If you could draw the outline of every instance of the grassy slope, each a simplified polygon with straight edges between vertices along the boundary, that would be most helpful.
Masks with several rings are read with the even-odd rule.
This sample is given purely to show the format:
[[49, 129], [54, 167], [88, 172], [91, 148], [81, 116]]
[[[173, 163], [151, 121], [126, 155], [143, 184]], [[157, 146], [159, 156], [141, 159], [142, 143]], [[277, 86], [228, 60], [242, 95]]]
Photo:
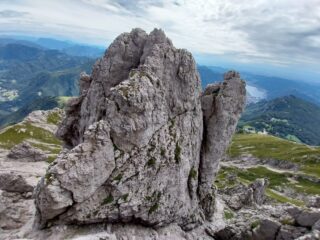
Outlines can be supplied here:
[[262, 101], [258, 103], [247, 106], [245, 113], [242, 116], [239, 125], [240, 130], [243, 126], [248, 125], [254, 127], [256, 131], [262, 131], [264, 129], [271, 134], [287, 139], [295, 141], [301, 141], [310, 145], [320, 145], [320, 125], [318, 124], [320, 121], [320, 107], [307, 101], [301, 99], [294, 96], [287, 96], [267, 101]]
[[[55, 159], [57, 155], [61, 150], [62, 142], [55, 137], [52, 133], [40, 127], [31, 124], [27, 122], [21, 122], [23, 123], [16, 124], [5, 128], [0, 131], [0, 148], [6, 149], [10, 149], [14, 146], [24, 141], [28, 141], [35, 147], [47, 152], [48, 154], [48, 163]], [[50, 124], [56, 125], [60, 122], [61, 118], [58, 113], [52, 112], [54, 113], [49, 114], [47, 118], [47, 123]]]
[[[320, 194], [320, 185], [310, 180], [304, 176], [311, 175], [314, 177], [320, 178], [320, 147], [311, 147], [303, 144], [299, 144], [268, 135], [248, 134], [236, 134], [228, 151], [228, 155], [232, 157], [238, 157], [242, 155], [250, 154], [261, 159], [274, 159], [291, 161], [300, 165], [300, 172], [296, 174], [289, 172], [277, 173], [265, 167], [261, 166], [252, 167], [247, 169], [240, 169], [236, 167], [222, 167], [214, 184], [219, 188], [229, 187], [240, 182], [247, 184], [252, 182], [258, 178], [268, 178], [270, 183], [266, 193], [269, 197], [279, 202], [288, 202], [300, 206], [304, 204], [301, 200], [291, 198], [281, 193], [281, 190], [285, 188], [289, 188], [298, 193], [310, 195]], [[237, 181], [231, 181], [226, 177], [230, 174], [237, 175]]]
[[268, 135], [250, 134], [236, 134], [233, 139], [232, 143], [228, 151], [228, 155], [232, 157], [236, 157], [245, 154], [250, 154], [258, 158], [263, 159], [273, 159], [291, 161], [300, 165], [303, 171], [310, 174], [320, 177], [320, 147], [312, 147], [307, 145], [296, 143], [278, 138], [273, 136]]

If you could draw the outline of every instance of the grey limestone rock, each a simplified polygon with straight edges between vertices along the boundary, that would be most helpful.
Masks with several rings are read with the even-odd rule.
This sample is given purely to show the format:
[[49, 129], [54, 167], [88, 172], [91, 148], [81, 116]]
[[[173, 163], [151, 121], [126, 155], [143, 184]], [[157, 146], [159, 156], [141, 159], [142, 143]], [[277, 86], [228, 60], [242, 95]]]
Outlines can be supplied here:
[[316, 222], [320, 220], [320, 211], [311, 211], [305, 210], [301, 212], [296, 219], [297, 224], [304, 227], [312, 227]]
[[320, 208], [320, 196], [313, 196], [315, 197], [311, 197], [308, 202], [307, 205], [308, 207], [319, 208]]
[[212, 216], [214, 211], [215, 191], [212, 186], [219, 162], [229, 143], [245, 103], [245, 84], [235, 72], [227, 73], [223, 83], [208, 86], [202, 94], [200, 79], [194, 59], [188, 51], [175, 48], [162, 30], [156, 29], [149, 34], [140, 29], [135, 29], [128, 33], [124, 33], [115, 39], [101, 59], [96, 62], [91, 76], [82, 74], [80, 80], [80, 96], [71, 100], [66, 108], [66, 116], [58, 130], [57, 135], [64, 140], [66, 147], [51, 165], [37, 186], [36, 191], [37, 222], [41, 228], [49, 224], [68, 223], [86, 224], [107, 222], [138, 223], [148, 226], [159, 227], [174, 223], [185, 229], [193, 228]]
[[10, 151], [8, 155], [8, 158], [17, 160], [22, 161], [33, 162], [40, 161], [44, 161], [47, 159], [47, 155], [41, 150], [32, 146], [30, 143], [26, 142], [22, 142], [22, 143], [15, 145]]
[[265, 193], [265, 191], [269, 183], [267, 179], [256, 179], [255, 182], [254, 182], [248, 186], [253, 190], [253, 199], [255, 203], [259, 205], [263, 204], [266, 198]]
[[306, 228], [293, 226], [287, 225], [282, 225], [277, 235], [276, 240], [293, 240], [306, 234], [308, 231]]
[[212, 183], [219, 168], [219, 163], [229, 144], [233, 133], [234, 133], [240, 114], [242, 113], [245, 100], [245, 85], [240, 79], [239, 73], [232, 71], [225, 74], [223, 83], [214, 84], [208, 85], [203, 94], [201, 99], [203, 114], [204, 130], [201, 153], [201, 159], [199, 169], [199, 199], [207, 218], [210, 218], [213, 214], [214, 192], [212, 188]]
[[319, 209], [302, 209], [295, 207], [294, 207], [287, 210], [290, 215], [294, 218], [295, 222], [298, 226], [307, 227], [311, 228], [319, 219], [320, 221], [320, 213]]
[[33, 186], [32, 186], [26, 182], [26, 180], [20, 175], [18, 175], [14, 173], [0, 173], [0, 189], [5, 191], [12, 192], [21, 192], [19, 193], [28, 192], [32, 192], [33, 190]]
[[255, 204], [260, 205], [264, 203], [266, 197], [265, 194], [266, 187], [268, 186], [268, 181], [265, 179], [256, 179], [254, 182], [247, 186], [241, 183], [233, 187], [228, 188], [221, 191], [222, 194], [223, 192], [223, 198], [226, 202], [229, 207], [234, 210], [238, 210], [245, 206], [251, 206]]
[[2, 231], [5, 230], [9, 230], [18, 229], [26, 224], [33, 217], [34, 213], [34, 208], [33, 199], [26, 199], [21, 193], [15, 192], [0, 191], [0, 239], [14, 239], [12, 238], [3, 238]]
[[263, 219], [265, 220], [262, 220], [257, 228], [253, 230], [252, 240], [271, 240], [276, 239], [276, 237], [280, 229], [281, 225], [280, 223], [276, 222], [267, 219]]
[[314, 230], [320, 231], [320, 219], [315, 223], [314, 224], [312, 227], [313, 231]]

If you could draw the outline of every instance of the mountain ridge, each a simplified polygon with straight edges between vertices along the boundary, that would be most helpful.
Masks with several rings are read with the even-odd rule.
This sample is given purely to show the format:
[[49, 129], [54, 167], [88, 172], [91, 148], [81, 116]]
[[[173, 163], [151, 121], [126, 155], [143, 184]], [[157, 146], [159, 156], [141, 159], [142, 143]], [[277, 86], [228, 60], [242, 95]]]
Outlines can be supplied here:
[[292, 95], [269, 100], [270, 101], [264, 100], [255, 104], [248, 105], [239, 123], [239, 127], [245, 130], [252, 127], [257, 131], [263, 132], [265, 130], [269, 133], [284, 138], [303, 142], [310, 145], [320, 145], [320, 129], [319, 125], [320, 117], [320, 107], [317, 105]]

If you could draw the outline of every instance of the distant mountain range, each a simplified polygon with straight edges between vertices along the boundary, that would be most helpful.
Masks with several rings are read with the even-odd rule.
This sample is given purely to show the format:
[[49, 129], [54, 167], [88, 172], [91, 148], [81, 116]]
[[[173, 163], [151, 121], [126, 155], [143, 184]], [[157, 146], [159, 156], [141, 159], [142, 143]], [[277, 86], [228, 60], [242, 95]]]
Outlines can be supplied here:
[[40, 97], [51, 96], [73, 96], [78, 94], [78, 82], [79, 74], [83, 71], [90, 73], [93, 65], [96, 59], [84, 56], [72, 56], [60, 50], [45, 49], [41, 47], [33, 46], [33, 43], [24, 41], [18, 43], [14, 42], [13, 43], [6, 39], [6, 43], [3, 39], [0, 45], [0, 118], [12, 113], [21, 107], [31, 102]]
[[267, 132], [270, 134], [298, 142], [302, 142], [311, 145], [320, 145], [320, 107], [314, 104], [297, 97], [291, 95], [274, 99], [269, 101], [264, 100], [257, 103], [248, 105], [239, 122], [239, 127], [242, 131], [249, 132]]
[[[279, 97], [285, 96], [294, 95], [308, 101], [316, 104], [320, 106], [320, 83], [313, 83], [297, 81], [275, 77], [273, 77], [258, 75], [246, 72], [241, 72], [241, 77], [246, 80], [247, 84], [248, 97], [249, 103], [254, 103], [259, 101], [263, 99], [270, 100]], [[198, 66], [199, 71], [202, 79], [202, 83], [203, 87], [210, 83], [220, 81], [223, 79], [223, 74], [228, 70], [220, 67], [204, 66]]]
[[0, 46], [4, 46], [10, 44], [17, 44], [31, 47], [41, 49], [45, 49], [58, 50], [72, 56], [82, 56], [94, 58], [101, 57], [105, 50], [105, 48], [94, 46], [86, 45], [82, 45], [75, 43], [67, 41], [63, 41], [55, 39], [47, 38], [34, 38], [36, 39], [31, 38], [27, 39], [29, 40], [11, 38], [9, 37], [0, 37]]

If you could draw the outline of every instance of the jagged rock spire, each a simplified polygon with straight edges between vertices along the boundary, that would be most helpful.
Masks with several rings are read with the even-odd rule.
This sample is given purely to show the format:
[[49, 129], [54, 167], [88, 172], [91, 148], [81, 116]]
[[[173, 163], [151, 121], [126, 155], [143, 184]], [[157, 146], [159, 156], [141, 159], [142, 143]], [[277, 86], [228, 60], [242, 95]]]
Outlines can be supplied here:
[[80, 81], [81, 95], [70, 102], [67, 108], [67, 115], [57, 133], [65, 142], [67, 147], [52, 164], [38, 185], [36, 191], [37, 219], [40, 227], [44, 227], [48, 224], [65, 223], [134, 222], [156, 227], [175, 222], [185, 229], [190, 229], [211, 216], [214, 211], [214, 193], [212, 185], [221, 157], [228, 145], [245, 102], [245, 85], [235, 73], [227, 74], [226, 80], [221, 84], [208, 86], [202, 95], [200, 79], [194, 59], [188, 51], [175, 48], [162, 30], [156, 29], [149, 34], [140, 29], [135, 29], [128, 33], [123, 33], [111, 44], [103, 58], [96, 63], [91, 76], [82, 75]]

